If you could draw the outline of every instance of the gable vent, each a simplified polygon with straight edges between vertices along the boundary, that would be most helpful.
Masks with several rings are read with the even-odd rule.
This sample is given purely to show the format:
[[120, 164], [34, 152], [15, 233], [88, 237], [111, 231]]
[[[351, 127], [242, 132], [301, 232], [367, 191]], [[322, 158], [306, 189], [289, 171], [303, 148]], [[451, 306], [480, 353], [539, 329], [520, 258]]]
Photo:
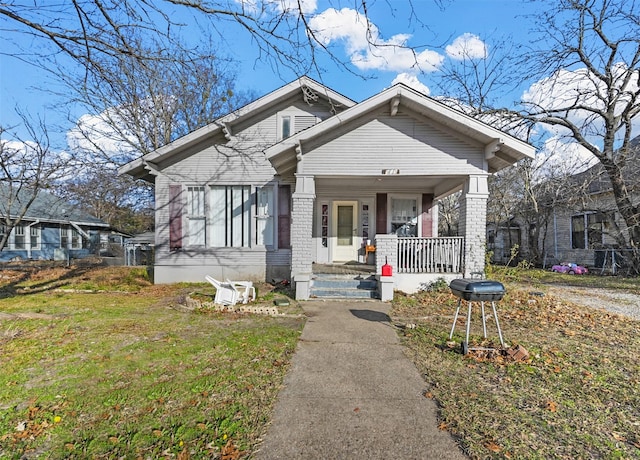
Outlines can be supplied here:
[[315, 125], [319, 120], [314, 116], [310, 116], [306, 115], [304, 116], [300, 115], [295, 117], [295, 121], [294, 125], [295, 129], [295, 133], [302, 131]]

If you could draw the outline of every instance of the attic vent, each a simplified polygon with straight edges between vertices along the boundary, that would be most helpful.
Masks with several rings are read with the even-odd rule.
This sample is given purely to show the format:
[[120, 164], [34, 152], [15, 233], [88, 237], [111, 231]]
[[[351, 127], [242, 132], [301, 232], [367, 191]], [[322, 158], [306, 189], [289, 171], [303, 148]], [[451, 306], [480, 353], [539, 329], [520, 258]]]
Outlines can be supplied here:
[[302, 131], [313, 126], [317, 123], [317, 118], [314, 116], [305, 116], [299, 115], [301, 116], [295, 116], [295, 121], [294, 125], [295, 129], [295, 133]]

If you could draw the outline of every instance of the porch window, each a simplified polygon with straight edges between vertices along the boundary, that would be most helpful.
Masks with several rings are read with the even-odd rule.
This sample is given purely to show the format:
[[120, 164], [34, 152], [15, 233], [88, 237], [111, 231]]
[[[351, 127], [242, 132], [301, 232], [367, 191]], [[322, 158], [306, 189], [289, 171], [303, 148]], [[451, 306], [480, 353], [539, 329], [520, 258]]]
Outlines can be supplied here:
[[573, 216], [572, 215], [571, 222], [572, 249], [593, 249], [602, 246], [604, 235], [604, 226], [606, 219], [602, 213], [590, 212]]
[[25, 243], [25, 229], [23, 225], [19, 224], [14, 227], [14, 248], [17, 249], [24, 249], [26, 248]]
[[256, 190], [256, 244], [264, 246], [273, 246], [274, 240], [274, 214], [275, 210], [274, 197], [274, 188], [271, 186], [264, 186], [266, 187], [261, 187]]
[[205, 246], [205, 241], [206, 214], [205, 207], [205, 188], [201, 186], [195, 187], [187, 187], [188, 232], [189, 244], [191, 246]]
[[417, 200], [408, 198], [391, 198], [391, 232], [395, 233], [399, 236], [417, 236]]
[[232, 185], [228, 186], [211, 186], [211, 247], [249, 247], [250, 243], [250, 222], [251, 194], [250, 186], [238, 185]]

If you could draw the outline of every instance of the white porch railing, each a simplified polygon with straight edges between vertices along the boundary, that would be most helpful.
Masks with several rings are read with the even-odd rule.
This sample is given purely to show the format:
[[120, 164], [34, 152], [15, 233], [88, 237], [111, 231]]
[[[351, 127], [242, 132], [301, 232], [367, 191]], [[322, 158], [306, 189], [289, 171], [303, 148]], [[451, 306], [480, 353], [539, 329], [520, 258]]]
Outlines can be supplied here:
[[439, 237], [435, 238], [413, 237], [398, 237], [398, 242], [397, 267], [398, 273], [459, 273], [462, 271], [463, 261], [464, 237]]

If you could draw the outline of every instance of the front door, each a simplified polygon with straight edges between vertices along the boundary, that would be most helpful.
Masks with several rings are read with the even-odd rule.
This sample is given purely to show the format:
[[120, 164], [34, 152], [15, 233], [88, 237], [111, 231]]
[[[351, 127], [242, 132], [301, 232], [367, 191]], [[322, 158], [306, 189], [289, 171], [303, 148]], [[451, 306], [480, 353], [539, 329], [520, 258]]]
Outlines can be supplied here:
[[360, 246], [357, 236], [358, 234], [357, 211], [358, 207], [356, 201], [337, 201], [333, 203], [333, 223], [332, 227], [333, 233], [332, 244], [333, 254], [332, 258], [334, 262], [344, 262], [354, 260], [358, 260], [358, 250]]

